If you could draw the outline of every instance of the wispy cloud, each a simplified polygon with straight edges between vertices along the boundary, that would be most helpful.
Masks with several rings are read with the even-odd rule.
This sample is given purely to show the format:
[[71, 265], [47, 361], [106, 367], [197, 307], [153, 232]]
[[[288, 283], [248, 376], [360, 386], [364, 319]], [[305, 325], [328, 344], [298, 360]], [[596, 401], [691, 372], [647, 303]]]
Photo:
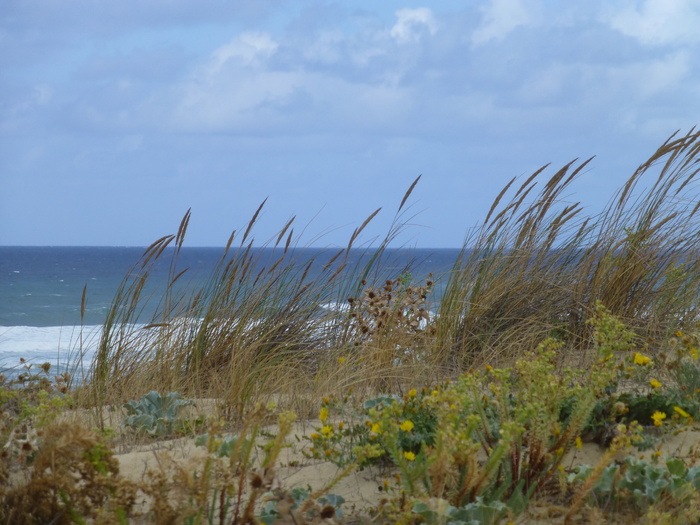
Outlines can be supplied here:
[[536, 20], [537, 3], [530, 0], [489, 0], [488, 5], [482, 8], [483, 18], [481, 24], [472, 35], [471, 40], [473, 45], [478, 46], [493, 40], [501, 40], [517, 27], [530, 24]]
[[611, 8], [613, 13], [610, 19], [610, 26], [626, 35], [634, 38], [646, 45], [671, 45], [694, 44], [700, 42], [700, 4], [693, 0], [645, 0], [634, 2], [626, 7], [618, 9]]

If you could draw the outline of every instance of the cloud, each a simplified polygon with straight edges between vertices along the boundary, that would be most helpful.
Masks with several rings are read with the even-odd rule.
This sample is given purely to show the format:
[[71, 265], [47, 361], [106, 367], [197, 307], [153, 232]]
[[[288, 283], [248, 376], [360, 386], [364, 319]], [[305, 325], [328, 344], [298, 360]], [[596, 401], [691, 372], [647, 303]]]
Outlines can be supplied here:
[[426, 30], [431, 35], [435, 34], [437, 30], [437, 23], [432, 11], [428, 8], [406, 8], [396, 11], [397, 21], [390, 31], [390, 35], [399, 43], [416, 42], [420, 40]]
[[509, 33], [519, 26], [531, 24], [534, 20], [532, 10], [532, 6], [527, 6], [525, 0], [491, 0], [490, 4], [481, 10], [484, 12], [484, 18], [482, 24], [473, 32], [471, 41], [473, 46], [479, 46], [487, 43], [493, 40], [501, 40], [506, 37]]
[[611, 27], [625, 35], [636, 39], [644, 45], [667, 45], [692, 44], [700, 42], [700, 4], [694, 0], [644, 0], [640, 6], [634, 5], [613, 13], [608, 22]]
[[228, 62], [235, 61], [246, 66], [259, 65], [273, 55], [280, 45], [268, 34], [260, 32], [244, 32], [226, 44], [216, 49], [212, 52], [210, 61], [208, 66], [211, 75], [217, 72]]

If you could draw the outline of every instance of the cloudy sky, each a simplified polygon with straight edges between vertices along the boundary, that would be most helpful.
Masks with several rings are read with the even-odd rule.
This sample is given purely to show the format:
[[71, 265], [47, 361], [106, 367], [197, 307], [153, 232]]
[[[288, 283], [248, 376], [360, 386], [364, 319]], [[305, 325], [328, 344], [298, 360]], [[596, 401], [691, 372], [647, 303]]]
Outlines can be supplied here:
[[671, 133], [700, 124], [700, 3], [695, 0], [473, 0], [408, 3], [404, 1], [208, 0], [2, 0], [0, 7], [0, 245], [144, 245], [175, 230], [186, 209], [193, 208], [187, 246], [223, 246], [231, 230], [242, 228], [264, 198], [269, 197], [255, 235], [262, 243], [296, 214], [297, 232], [307, 227], [301, 242], [326, 246], [345, 243], [354, 228], [378, 207], [384, 208], [365, 238], [385, 232], [407, 187], [421, 173], [406, 220], [412, 223], [399, 242], [422, 247], [460, 247], [468, 228], [482, 220], [498, 191], [512, 176], [525, 176], [549, 161], [557, 167], [575, 158], [597, 156], [569, 196], [594, 212]]

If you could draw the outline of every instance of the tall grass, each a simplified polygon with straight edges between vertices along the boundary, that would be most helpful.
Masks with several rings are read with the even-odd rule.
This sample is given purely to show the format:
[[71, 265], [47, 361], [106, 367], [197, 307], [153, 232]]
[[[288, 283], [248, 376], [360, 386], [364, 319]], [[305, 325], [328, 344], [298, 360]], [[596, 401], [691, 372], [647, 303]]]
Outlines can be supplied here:
[[476, 363], [511, 359], [552, 334], [566, 342], [574, 361], [582, 357], [575, 351], [587, 348], [591, 329], [584, 321], [592, 316], [595, 302], [599, 300], [614, 314], [636, 330], [642, 340], [652, 345], [682, 326], [692, 326], [698, 318], [700, 232], [697, 212], [700, 202], [695, 180], [699, 168], [700, 134], [692, 130], [687, 135], [670, 137], [622, 186], [599, 215], [585, 215], [582, 204], [564, 199], [572, 182], [579, 178], [591, 160], [567, 164], [542, 183], [546, 167], [537, 171], [519, 186], [508, 202], [502, 203], [516, 181], [512, 179], [497, 197], [483, 223], [469, 234], [457, 263], [450, 276], [437, 318], [437, 341], [443, 361], [458, 369]]
[[[416, 179], [404, 196], [389, 231], [376, 247], [359, 245], [364, 255], [357, 258], [356, 247], [364, 230], [380, 210], [373, 212], [352, 234], [346, 247], [324, 255], [323, 259], [304, 256], [305, 251], [297, 249], [298, 237], [294, 233], [294, 218], [290, 219], [264, 246], [270, 250], [254, 250], [253, 231], [264, 202], [258, 208], [242, 232], [232, 233], [219, 260], [203, 283], [188, 279], [188, 268], [178, 268], [178, 257], [184, 241], [190, 217], [189, 210], [182, 221], [177, 234], [163, 237], [148, 247], [121, 284], [110, 307], [87, 383], [90, 400], [98, 406], [123, 401], [154, 389], [184, 392], [189, 396], [218, 398], [227, 414], [238, 417], [257, 401], [268, 399], [282, 393], [302, 404], [306, 396], [330, 389], [330, 381], [347, 387], [387, 372], [369, 366], [345, 369], [341, 375], [337, 368], [338, 360], [352, 344], [353, 332], [348, 326], [349, 313], [344, 309], [323, 308], [327, 304], [347, 304], [347, 298], [358, 295], [364, 287], [387, 278], [395, 278], [402, 270], [386, 274], [386, 248], [402, 229], [406, 202], [416, 183]], [[150, 286], [155, 270], [169, 256], [168, 274], [161, 288]]]
[[[257, 400], [284, 399], [303, 416], [306, 400], [349, 388], [393, 391], [443, 378], [480, 364], [509, 362], [551, 335], [563, 341], [566, 362], [585, 366], [592, 330], [587, 323], [598, 300], [630, 326], [651, 349], [672, 331], [693, 326], [698, 321], [700, 230], [698, 220], [699, 196], [695, 182], [699, 167], [700, 133], [692, 130], [685, 135], [673, 135], [627, 179], [600, 214], [587, 214], [581, 203], [568, 201], [573, 182], [581, 178], [592, 160], [573, 161], [550, 175], [546, 165], [518, 185], [514, 178], [500, 191], [483, 222], [469, 232], [454, 268], [443, 279], [445, 290], [433, 316], [429, 315], [428, 287], [407, 279], [410, 266], [386, 274], [386, 249], [408, 222], [406, 204], [419, 179], [405, 193], [388, 233], [375, 247], [364, 244], [365, 258], [350, 257], [366, 227], [380, 210], [373, 212], [352, 234], [347, 245], [323, 259], [302, 259], [292, 218], [264, 245], [275, 250], [257, 251], [253, 231], [264, 202], [242, 231], [232, 233], [219, 261], [204, 284], [197, 284], [177, 265], [190, 217], [187, 212], [176, 234], [159, 239], [146, 250], [116, 293], [87, 382], [91, 400], [100, 406], [137, 397], [150, 390], [176, 390], [195, 397], [216, 397], [229, 415], [238, 417]], [[165, 287], [158, 291], [148, 288], [158, 261], [170, 256]], [[348, 308], [322, 309], [324, 303], [344, 304]], [[158, 307], [145, 309], [149, 301]]]

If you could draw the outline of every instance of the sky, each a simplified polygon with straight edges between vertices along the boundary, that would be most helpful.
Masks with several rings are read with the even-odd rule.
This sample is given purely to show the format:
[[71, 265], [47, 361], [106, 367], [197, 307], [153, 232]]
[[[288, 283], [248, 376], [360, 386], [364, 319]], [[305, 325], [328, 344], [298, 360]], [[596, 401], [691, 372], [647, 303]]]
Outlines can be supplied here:
[[443, 0], [439, 2], [262, 0], [1, 0], [0, 5], [0, 245], [79, 245], [144, 246], [164, 235], [176, 232], [182, 215], [193, 210], [185, 246], [223, 246], [233, 230], [242, 231], [262, 201], [267, 199], [253, 233], [258, 245], [270, 240], [293, 217], [299, 245], [333, 246], [346, 244], [354, 229], [380, 206], [382, 210], [363, 233], [362, 242], [371, 242], [388, 232], [406, 190], [421, 175], [399, 221], [404, 226], [396, 245], [423, 248], [460, 247], [470, 229], [482, 222], [496, 195], [513, 176], [525, 177], [549, 162], [553, 171], [574, 159], [595, 156], [567, 197], [596, 214], [624, 182], [676, 129], [687, 133], [700, 119], [700, 3], [695, 0]]

